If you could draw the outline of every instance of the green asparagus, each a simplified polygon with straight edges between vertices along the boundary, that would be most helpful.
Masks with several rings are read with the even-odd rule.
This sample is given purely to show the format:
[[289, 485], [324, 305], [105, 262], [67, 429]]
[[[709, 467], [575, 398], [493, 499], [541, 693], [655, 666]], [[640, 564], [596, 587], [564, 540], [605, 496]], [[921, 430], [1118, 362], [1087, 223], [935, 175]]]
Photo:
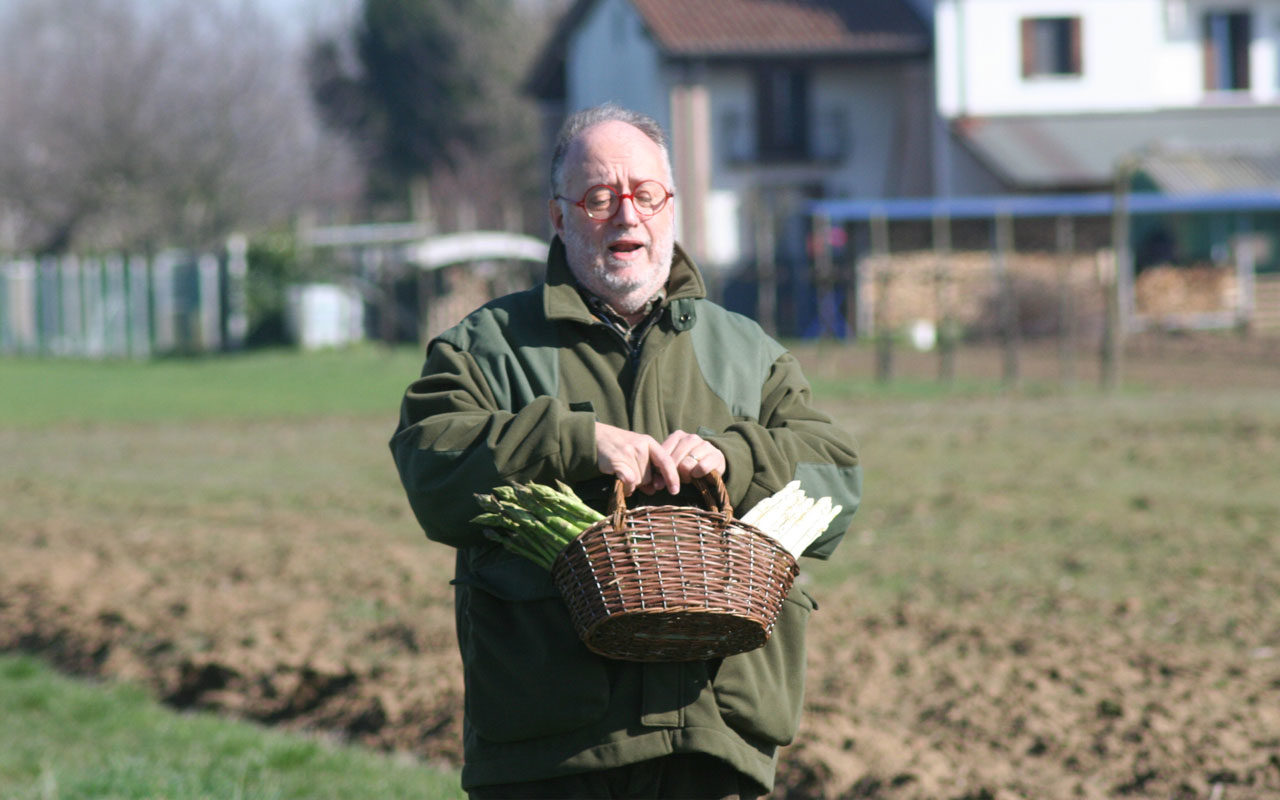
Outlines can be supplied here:
[[496, 487], [491, 494], [475, 494], [482, 513], [473, 518], [472, 522], [483, 527], [486, 536], [498, 542], [512, 552], [528, 559], [549, 570], [562, 549], [589, 527], [603, 519], [603, 515], [586, 505], [567, 484], [557, 480], [555, 488], [541, 484], [515, 484]]

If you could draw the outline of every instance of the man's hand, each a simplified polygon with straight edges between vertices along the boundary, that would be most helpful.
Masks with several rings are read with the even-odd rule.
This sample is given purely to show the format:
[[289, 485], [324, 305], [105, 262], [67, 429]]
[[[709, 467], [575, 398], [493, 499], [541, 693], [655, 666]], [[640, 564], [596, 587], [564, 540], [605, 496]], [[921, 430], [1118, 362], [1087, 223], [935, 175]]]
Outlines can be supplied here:
[[679, 491], [680, 475], [675, 461], [667, 450], [653, 437], [597, 422], [595, 428], [598, 467], [604, 473], [613, 475], [622, 482], [625, 493], [629, 495], [639, 487], [646, 487], [646, 492], [650, 494], [663, 487], [673, 494]]
[[[723, 452], [712, 444], [696, 434], [677, 430], [670, 434], [661, 446], [676, 464], [678, 476], [685, 481], [703, 477], [714, 471], [724, 475], [727, 465]], [[641, 490], [651, 493], [662, 487], [655, 485], [650, 488], [641, 485]]]
[[604, 473], [613, 475], [622, 482], [625, 493], [629, 495], [638, 489], [646, 494], [652, 494], [664, 488], [672, 495], [678, 494], [681, 482], [703, 477], [714, 471], [723, 475], [727, 467], [723, 452], [698, 435], [676, 430], [661, 443], [649, 436], [597, 422], [595, 426], [598, 468]]

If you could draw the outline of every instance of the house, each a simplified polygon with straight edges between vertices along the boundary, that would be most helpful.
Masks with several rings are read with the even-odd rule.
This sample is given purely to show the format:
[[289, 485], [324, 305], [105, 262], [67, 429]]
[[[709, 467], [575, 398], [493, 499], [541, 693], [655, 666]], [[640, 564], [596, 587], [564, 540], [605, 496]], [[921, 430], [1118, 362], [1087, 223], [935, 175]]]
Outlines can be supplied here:
[[[1118, 168], [1144, 169], [1156, 190], [1177, 192], [1277, 188], [1280, 178], [1274, 165], [1280, 138], [1280, 0], [936, 0], [934, 9], [937, 110], [945, 125], [939, 129], [935, 181], [939, 195], [1110, 190]], [[1204, 180], [1194, 181], [1186, 167], [1191, 152]], [[1223, 187], [1222, 175], [1237, 175], [1234, 183]]]
[[[1192, 198], [1211, 192], [1261, 193], [1257, 214], [1233, 208], [1221, 198], [1177, 213], [1135, 215], [1128, 232], [1139, 269], [1147, 264], [1240, 262], [1241, 242], [1250, 241], [1245, 259], [1260, 272], [1280, 267], [1280, 0], [576, 0], [565, 15], [528, 81], [553, 131], [566, 113], [609, 99], [652, 113], [672, 134], [680, 240], [716, 280], [772, 251], [779, 264], [779, 308], [787, 291], [791, 331], [802, 333], [830, 295], [838, 304], [858, 299], [857, 287], [838, 287], [820, 300], [802, 284], [819, 283], [809, 265], [816, 244], [807, 217], [813, 200], [848, 201], [865, 220], [895, 206], [928, 206], [913, 218], [928, 221], [948, 199], [980, 197], [1030, 224], [1029, 241], [1055, 242], [1058, 221], [1005, 196], [1070, 194], [1084, 205], [1118, 186]], [[1112, 221], [1097, 212], [1062, 212], [1083, 218], [1070, 238], [1085, 250], [1115, 246]], [[984, 217], [970, 225], [968, 242], [987, 241]], [[849, 252], [866, 249], [845, 227]], [[916, 237], [903, 247], [930, 246]]]
[[534, 69], [527, 86], [544, 108], [550, 138], [567, 113], [609, 100], [652, 114], [672, 134], [679, 240], [714, 278], [754, 257], [765, 208], [769, 219], [783, 220], [771, 234], [780, 251], [803, 259], [806, 230], [793, 212], [814, 198], [928, 195], [933, 191], [933, 100], [930, 26], [907, 0], [578, 0], [568, 9]]

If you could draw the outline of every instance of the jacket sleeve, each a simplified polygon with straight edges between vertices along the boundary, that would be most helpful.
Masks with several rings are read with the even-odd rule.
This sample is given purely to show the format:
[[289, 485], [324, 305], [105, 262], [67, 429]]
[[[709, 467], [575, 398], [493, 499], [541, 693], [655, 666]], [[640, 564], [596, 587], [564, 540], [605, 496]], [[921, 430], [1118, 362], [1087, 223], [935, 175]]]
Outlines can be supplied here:
[[773, 364], [762, 390], [760, 413], [756, 420], [740, 420], [720, 434], [706, 438], [725, 452], [727, 464], [726, 487], [736, 510], [746, 511], [793, 480], [799, 480], [806, 493], [813, 498], [828, 496], [843, 509], [822, 535], [804, 552], [807, 557], [828, 558], [848, 529], [861, 498], [861, 469], [854, 439], [813, 406], [810, 387], [793, 355], [784, 352]]
[[555, 476], [570, 481], [591, 477], [596, 471], [593, 413], [570, 410], [564, 402], [550, 396], [537, 396], [517, 411], [500, 408], [477, 363], [470, 354], [438, 339], [430, 345], [421, 377], [409, 386], [402, 400], [399, 424], [389, 444], [412, 510], [429, 538], [455, 547], [483, 543], [482, 530], [469, 520], [480, 512], [473, 496], [508, 481], [548, 481]]

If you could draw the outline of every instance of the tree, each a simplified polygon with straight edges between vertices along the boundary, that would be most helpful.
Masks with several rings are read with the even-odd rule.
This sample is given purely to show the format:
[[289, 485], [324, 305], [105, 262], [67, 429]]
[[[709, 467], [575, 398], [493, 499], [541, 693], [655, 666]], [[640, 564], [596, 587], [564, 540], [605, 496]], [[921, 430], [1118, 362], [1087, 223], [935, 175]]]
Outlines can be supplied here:
[[311, 107], [302, 62], [278, 29], [248, 3], [229, 0], [14, 0], [0, 16], [0, 213], [10, 237], [0, 248], [55, 253], [75, 249], [154, 249], [169, 246], [201, 247], [218, 242], [233, 229], [248, 232], [283, 223], [318, 197], [340, 198], [355, 181], [350, 158], [321, 127]]
[[537, 123], [533, 103], [519, 94], [520, 79], [545, 24], [508, 0], [364, 0], [359, 20], [349, 40], [330, 38], [317, 41], [310, 52], [309, 69], [314, 97], [328, 124], [352, 137], [369, 167], [372, 199], [391, 203], [402, 212], [409, 207], [413, 186], [427, 180], [454, 190], [447, 199], [436, 196], [437, 214], [462, 202], [484, 211], [500, 209], [514, 197], [527, 198], [540, 182], [532, 161], [536, 153]]

